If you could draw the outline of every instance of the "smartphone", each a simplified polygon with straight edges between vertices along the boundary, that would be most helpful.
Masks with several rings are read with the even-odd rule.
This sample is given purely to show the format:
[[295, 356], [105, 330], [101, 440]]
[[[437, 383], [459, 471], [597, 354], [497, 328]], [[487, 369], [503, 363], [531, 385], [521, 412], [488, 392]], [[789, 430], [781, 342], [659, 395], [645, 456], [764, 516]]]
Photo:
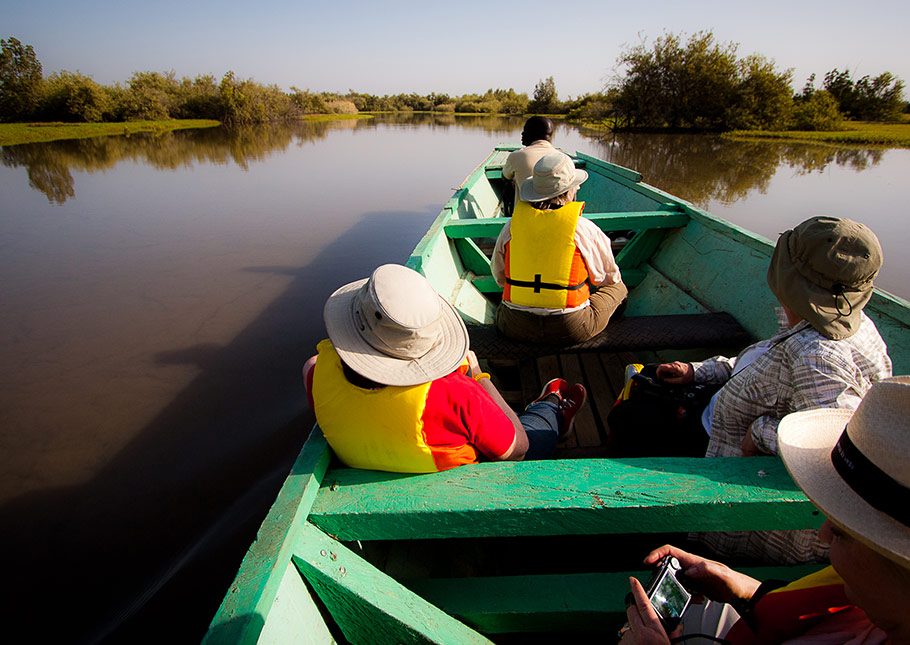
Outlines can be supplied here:
[[672, 556], [666, 556], [660, 561], [653, 577], [647, 588], [647, 596], [667, 631], [672, 631], [679, 623], [691, 599], [691, 595], [679, 581], [677, 576], [681, 571], [681, 566], [678, 560]]

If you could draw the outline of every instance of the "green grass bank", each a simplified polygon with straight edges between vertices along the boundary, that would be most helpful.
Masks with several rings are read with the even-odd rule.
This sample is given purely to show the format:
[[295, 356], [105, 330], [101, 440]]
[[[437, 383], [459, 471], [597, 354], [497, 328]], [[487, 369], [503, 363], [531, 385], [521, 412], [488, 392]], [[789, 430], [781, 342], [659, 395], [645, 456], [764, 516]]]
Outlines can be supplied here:
[[838, 144], [857, 144], [880, 145], [899, 147], [910, 147], [910, 123], [877, 123], [848, 121], [844, 123], [844, 130], [834, 131], [733, 131], [724, 135], [736, 139], [766, 139], [804, 141]]
[[75, 139], [149, 132], [158, 134], [181, 129], [206, 128], [219, 126], [221, 122], [214, 120], [165, 120], [161, 121], [136, 121], [113, 123], [23, 123], [0, 124], [0, 146], [4, 146], [28, 143], [36, 143], [67, 139]]

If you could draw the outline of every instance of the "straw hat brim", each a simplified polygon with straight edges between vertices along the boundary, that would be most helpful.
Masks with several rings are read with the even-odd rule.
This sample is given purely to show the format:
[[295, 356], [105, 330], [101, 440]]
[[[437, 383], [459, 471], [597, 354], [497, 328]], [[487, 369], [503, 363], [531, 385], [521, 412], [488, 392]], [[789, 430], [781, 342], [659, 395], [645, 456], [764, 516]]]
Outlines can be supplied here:
[[533, 176], [526, 179], [520, 184], [519, 191], [519, 196], [521, 200], [532, 203], [546, 200], [561, 195], [574, 187], [579, 186], [588, 179], [588, 174], [585, 170], [575, 169], [575, 175], [572, 182], [568, 186], [549, 193], [539, 193], [534, 189], [533, 180]]
[[831, 452], [853, 414], [851, 410], [833, 409], [817, 409], [790, 414], [781, 421], [778, 430], [779, 452], [794, 481], [814, 504], [834, 523], [854, 536], [870, 548], [906, 568], [910, 568], [910, 530], [895, 519], [871, 506], [843, 480], [832, 464]]
[[359, 290], [369, 279], [365, 278], [340, 287], [327, 300], [323, 313], [327, 332], [332, 343], [343, 362], [360, 375], [377, 383], [394, 386], [410, 386], [429, 382], [447, 375], [455, 370], [465, 358], [469, 345], [469, 336], [464, 323], [454, 307], [439, 295], [442, 319], [439, 342], [424, 355], [416, 359], [400, 359], [382, 353], [367, 342], [360, 334], [353, 313], [353, 304]]

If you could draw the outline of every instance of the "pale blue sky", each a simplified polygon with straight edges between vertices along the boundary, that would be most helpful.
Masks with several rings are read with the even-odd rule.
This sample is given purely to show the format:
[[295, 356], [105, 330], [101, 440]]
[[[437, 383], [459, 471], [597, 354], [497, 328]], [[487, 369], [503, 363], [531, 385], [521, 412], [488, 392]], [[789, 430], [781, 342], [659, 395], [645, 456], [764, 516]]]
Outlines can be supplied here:
[[328, 0], [319, 1], [253, 0], [247, 2], [99, 0], [0, 0], [0, 37], [14, 36], [34, 46], [47, 74], [64, 69], [82, 72], [102, 83], [125, 82], [134, 71], [175, 71], [178, 76], [221, 75], [233, 69], [240, 78], [322, 91], [356, 90], [377, 94], [413, 91], [458, 94], [498, 87], [531, 93], [537, 80], [553, 75], [561, 98], [598, 90], [615, 74], [615, 60], [624, 46], [671, 31], [688, 33], [711, 28], [719, 41], [740, 43], [739, 54], [759, 53], [775, 60], [779, 69], [794, 68], [794, 86], [800, 88], [812, 71], [820, 78], [831, 68], [850, 69], [855, 78], [888, 70], [910, 84], [910, 50], [906, 35], [910, 22], [910, 1], [859, 2], [776, 0], [752, 2], [719, 1], [675, 2], [664, 0], [611, 2], [587, 0], [503, 2], [465, 0], [445, 3], [432, 2]]

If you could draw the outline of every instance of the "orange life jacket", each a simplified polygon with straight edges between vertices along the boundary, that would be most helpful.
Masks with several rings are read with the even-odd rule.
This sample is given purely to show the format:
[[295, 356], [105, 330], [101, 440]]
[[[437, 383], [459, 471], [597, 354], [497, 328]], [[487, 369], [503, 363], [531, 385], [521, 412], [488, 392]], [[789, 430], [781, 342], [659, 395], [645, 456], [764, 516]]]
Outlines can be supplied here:
[[854, 605], [846, 598], [843, 581], [834, 569], [829, 566], [782, 587], [773, 590], [762, 596], [755, 604], [748, 619], [742, 619], [736, 622], [726, 635], [726, 640], [735, 645], [758, 645], [766, 643], [777, 643], [796, 638], [830, 615], [851, 609]]

